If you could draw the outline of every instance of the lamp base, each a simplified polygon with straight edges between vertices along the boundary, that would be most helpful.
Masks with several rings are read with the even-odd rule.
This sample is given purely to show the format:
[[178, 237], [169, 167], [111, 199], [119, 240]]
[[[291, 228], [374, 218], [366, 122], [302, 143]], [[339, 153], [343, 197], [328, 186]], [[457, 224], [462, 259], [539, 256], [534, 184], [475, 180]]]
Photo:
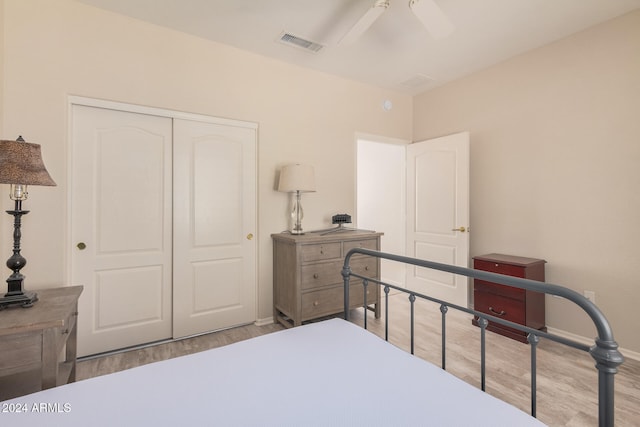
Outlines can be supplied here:
[[24, 308], [32, 307], [34, 303], [38, 300], [37, 294], [34, 292], [27, 291], [16, 294], [6, 293], [4, 297], [0, 298], [0, 310], [4, 309], [10, 306], [16, 305], [20, 305]]

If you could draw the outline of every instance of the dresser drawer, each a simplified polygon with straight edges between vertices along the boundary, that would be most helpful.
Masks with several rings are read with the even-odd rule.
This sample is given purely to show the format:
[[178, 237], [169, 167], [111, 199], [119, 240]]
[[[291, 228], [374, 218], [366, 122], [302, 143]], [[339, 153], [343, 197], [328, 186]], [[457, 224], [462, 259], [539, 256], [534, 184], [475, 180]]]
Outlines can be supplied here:
[[[342, 286], [337, 286], [332, 288], [309, 292], [302, 294], [302, 303], [303, 321], [331, 314], [342, 312], [344, 309], [344, 291]], [[361, 282], [351, 284], [349, 298], [351, 307], [361, 307], [364, 299], [364, 288]], [[368, 286], [367, 291], [367, 303], [372, 304], [377, 303], [377, 294], [376, 287], [372, 286]]]
[[338, 312], [342, 309], [344, 304], [343, 289], [341, 286], [327, 289], [310, 292], [302, 294], [302, 310], [303, 316], [302, 321]]
[[525, 307], [522, 302], [514, 299], [488, 293], [484, 292], [474, 292], [474, 306], [475, 310], [516, 323], [525, 325]]
[[304, 245], [301, 248], [302, 262], [326, 260], [340, 258], [341, 256], [341, 242], [330, 242], [332, 243], [327, 243]]
[[363, 258], [355, 259], [350, 262], [350, 266], [353, 273], [366, 277], [371, 278], [378, 278], [378, 263], [376, 258], [367, 257]]
[[[350, 296], [349, 294], [350, 306], [351, 308], [358, 307], [362, 307], [364, 300], [364, 287], [361, 281], [350, 284]], [[367, 288], [367, 304], [374, 304], [378, 302], [378, 298], [379, 286], [376, 284], [369, 284]], [[344, 297], [341, 297], [342, 307], [344, 304]]]
[[328, 263], [322, 263], [303, 265], [301, 268], [301, 289], [306, 290], [325, 286], [329, 285], [342, 283], [343, 279], [341, 274], [342, 264], [341, 262], [330, 262]]
[[366, 239], [368, 240], [346, 241], [343, 243], [344, 251], [345, 256], [351, 249], [356, 248], [361, 248], [373, 250], [377, 250], [377, 239]]

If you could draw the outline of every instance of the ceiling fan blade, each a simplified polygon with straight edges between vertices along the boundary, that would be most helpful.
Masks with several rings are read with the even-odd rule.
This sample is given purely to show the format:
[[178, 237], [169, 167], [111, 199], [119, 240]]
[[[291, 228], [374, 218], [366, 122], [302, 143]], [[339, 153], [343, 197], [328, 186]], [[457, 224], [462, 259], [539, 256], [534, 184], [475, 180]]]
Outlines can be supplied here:
[[414, 14], [422, 23], [433, 38], [438, 39], [443, 38], [451, 34], [455, 28], [434, 0], [411, 0], [409, 6]]
[[377, 0], [346, 34], [345, 34], [338, 44], [347, 44], [352, 43], [360, 37], [386, 10], [389, 5], [389, 0]]

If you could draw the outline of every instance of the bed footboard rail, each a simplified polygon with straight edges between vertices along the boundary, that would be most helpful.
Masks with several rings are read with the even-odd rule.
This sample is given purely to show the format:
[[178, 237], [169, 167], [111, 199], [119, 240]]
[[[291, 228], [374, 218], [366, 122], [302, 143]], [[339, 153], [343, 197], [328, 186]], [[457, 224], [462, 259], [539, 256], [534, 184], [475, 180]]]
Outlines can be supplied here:
[[[351, 277], [360, 278], [366, 288], [371, 283], [383, 287], [385, 295], [385, 339], [388, 340], [388, 297], [390, 289], [409, 294], [411, 326], [410, 336], [412, 355], [414, 350], [414, 301], [418, 298], [438, 303], [442, 314], [442, 368], [446, 370], [446, 313], [450, 308], [477, 316], [481, 335], [481, 389], [485, 391], [485, 332], [489, 321], [501, 324], [523, 331], [528, 334], [528, 340], [531, 345], [531, 415], [536, 417], [536, 349], [540, 336], [589, 353], [594, 360], [598, 373], [598, 417], [600, 426], [613, 426], [615, 421], [614, 406], [614, 376], [625, 359], [619, 351], [610, 325], [606, 318], [596, 305], [575, 291], [562, 286], [488, 272], [423, 260], [361, 248], [354, 248], [347, 253], [341, 273], [344, 280], [344, 318], [349, 320], [349, 286]], [[537, 330], [471, 309], [453, 304], [378, 280], [356, 274], [351, 270], [350, 260], [355, 253], [460, 275], [565, 298], [580, 307], [592, 320], [597, 332], [594, 344], [590, 346], [543, 331]], [[365, 310], [364, 325], [367, 329], [367, 315]]]

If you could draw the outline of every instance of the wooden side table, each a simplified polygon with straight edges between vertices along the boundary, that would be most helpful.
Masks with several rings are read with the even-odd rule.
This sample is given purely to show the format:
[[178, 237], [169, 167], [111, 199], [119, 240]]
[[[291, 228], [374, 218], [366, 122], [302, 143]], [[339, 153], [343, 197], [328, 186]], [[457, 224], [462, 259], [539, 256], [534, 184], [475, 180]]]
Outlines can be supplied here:
[[[474, 304], [475, 310], [505, 319], [535, 329], [546, 331], [545, 320], [545, 294], [502, 285], [477, 279], [474, 279]], [[493, 253], [474, 257], [474, 269], [539, 281], [545, 282], [545, 260]], [[526, 333], [513, 328], [489, 322], [487, 329], [522, 342], [528, 342]], [[477, 318], [472, 321], [477, 326]]]
[[75, 381], [76, 370], [77, 314], [77, 301], [84, 287], [72, 286], [37, 291], [39, 300], [31, 308], [11, 307], [0, 311], [0, 395], [0, 401], [12, 398]]

